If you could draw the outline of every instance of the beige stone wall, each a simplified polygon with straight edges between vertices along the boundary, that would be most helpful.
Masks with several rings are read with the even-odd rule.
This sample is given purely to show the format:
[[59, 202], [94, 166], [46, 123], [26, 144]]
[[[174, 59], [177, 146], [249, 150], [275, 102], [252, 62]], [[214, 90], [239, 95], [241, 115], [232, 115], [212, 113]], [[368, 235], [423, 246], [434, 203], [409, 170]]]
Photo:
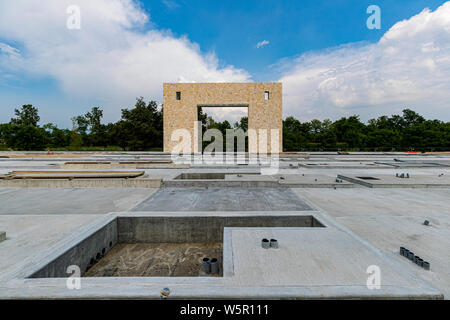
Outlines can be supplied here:
[[[268, 129], [268, 152], [272, 152], [277, 153], [282, 151], [282, 83], [166, 83], [163, 85], [164, 107], [164, 152], [171, 152], [173, 148], [178, 142], [171, 141], [172, 132], [176, 129], [186, 129], [190, 132], [192, 139], [191, 148], [192, 152], [197, 151], [194, 147], [194, 123], [197, 119], [198, 105], [235, 106], [248, 105], [249, 129]], [[279, 150], [270, 150], [270, 129], [279, 129]], [[255, 146], [249, 141], [249, 151], [254, 153]], [[176, 100], [176, 92], [181, 92], [181, 100]], [[269, 92], [269, 100], [265, 100], [265, 91]]]

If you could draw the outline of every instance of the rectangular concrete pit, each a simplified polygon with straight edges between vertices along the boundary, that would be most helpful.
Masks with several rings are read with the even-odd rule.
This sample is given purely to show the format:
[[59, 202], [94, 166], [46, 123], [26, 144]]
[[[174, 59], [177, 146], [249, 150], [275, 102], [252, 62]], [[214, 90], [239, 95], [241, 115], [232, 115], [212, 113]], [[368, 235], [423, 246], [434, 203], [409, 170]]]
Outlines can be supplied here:
[[[134, 216], [130, 217], [119, 216], [73, 246], [56, 258], [29, 276], [31, 278], [44, 278], [67, 277], [67, 268], [72, 265], [79, 266], [83, 275], [87, 271], [87, 276], [117, 276], [121, 274], [140, 276], [157, 275], [159, 271], [147, 265], [138, 267], [134, 255], [127, 253], [130, 248], [139, 248], [143, 256], [152, 256], [152, 263], [161, 265], [165, 261], [162, 261], [152, 254], [171, 246], [172, 250], [163, 255], [168, 261], [173, 260], [169, 253], [183, 257], [189, 260], [187, 271], [179, 273], [180, 276], [191, 276], [196, 273], [192, 265], [199, 264], [199, 271], [202, 256], [197, 255], [204, 251], [210, 253], [221, 254], [221, 244], [223, 240], [223, 231], [225, 227], [325, 227], [312, 216], [276, 215], [278, 216], [197, 216], [185, 217], [163, 216]], [[118, 259], [124, 263], [128, 262], [136, 270], [117, 270]], [[176, 275], [171, 269], [177, 265], [177, 261], [172, 261], [164, 276]], [[117, 257], [121, 251], [126, 254], [123, 258]], [[114, 248], [116, 244], [129, 246]], [[189, 248], [198, 248], [193, 252], [189, 252]], [[94, 267], [93, 271], [89, 274], [89, 270]], [[115, 250], [109, 255], [109, 250]], [[103, 257], [108, 258], [102, 262]], [[222, 260], [220, 256], [215, 257]], [[200, 248], [210, 248], [205, 250]], [[99, 266], [95, 265], [100, 262]]]

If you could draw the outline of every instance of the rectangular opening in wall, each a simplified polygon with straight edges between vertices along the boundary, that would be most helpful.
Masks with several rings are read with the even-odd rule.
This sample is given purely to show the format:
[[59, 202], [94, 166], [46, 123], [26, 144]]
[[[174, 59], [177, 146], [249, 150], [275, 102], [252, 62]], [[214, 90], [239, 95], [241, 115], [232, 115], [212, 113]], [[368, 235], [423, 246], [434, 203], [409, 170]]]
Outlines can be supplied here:
[[176, 92], [176, 100], [181, 100], [181, 92]]
[[[248, 105], [242, 104], [237, 105], [198, 105], [198, 121], [202, 121], [202, 137], [205, 137], [199, 145], [199, 150], [201, 149], [203, 153], [206, 147], [215, 141], [215, 136], [213, 137], [205, 136], [205, 132], [209, 129], [218, 129], [222, 135], [222, 151], [214, 150], [217, 152], [224, 152], [227, 150], [226, 137], [227, 129], [232, 129], [236, 130], [241, 129], [245, 134], [248, 130]], [[234, 139], [234, 152], [242, 151], [240, 148], [238, 151], [238, 141], [243, 142], [236, 137], [240, 133], [235, 130], [236, 136]], [[245, 144], [243, 150], [248, 153], [248, 136], [246, 135], [243, 139]]]
[[265, 91], [265, 100], [269, 100], [270, 99], [270, 95], [269, 91]]

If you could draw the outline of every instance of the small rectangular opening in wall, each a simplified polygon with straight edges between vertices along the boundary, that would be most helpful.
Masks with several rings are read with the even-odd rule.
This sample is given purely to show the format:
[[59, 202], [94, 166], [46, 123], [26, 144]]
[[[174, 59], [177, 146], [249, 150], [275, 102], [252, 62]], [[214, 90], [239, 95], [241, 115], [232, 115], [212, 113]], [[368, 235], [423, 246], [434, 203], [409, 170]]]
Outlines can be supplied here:
[[181, 100], [181, 92], [176, 92], [176, 100]]
[[269, 100], [270, 99], [270, 95], [269, 91], [265, 91], [265, 100]]

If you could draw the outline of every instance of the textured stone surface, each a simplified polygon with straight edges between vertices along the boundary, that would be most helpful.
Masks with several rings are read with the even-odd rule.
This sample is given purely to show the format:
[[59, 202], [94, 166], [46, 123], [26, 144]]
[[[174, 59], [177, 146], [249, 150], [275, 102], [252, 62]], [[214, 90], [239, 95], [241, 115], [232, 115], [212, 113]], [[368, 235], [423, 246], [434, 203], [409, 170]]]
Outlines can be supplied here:
[[[164, 105], [164, 152], [171, 152], [173, 147], [179, 143], [171, 141], [172, 132], [177, 129], [187, 129], [191, 135], [191, 152], [196, 152], [196, 146], [194, 143], [194, 122], [198, 120], [197, 114], [199, 106], [219, 106], [223, 107], [232, 106], [248, 106], [249, 129], [269, 129], [279, 129], [279, 150], [270, 150], [270, 134], [267, 138], [268, 142], [267, 152], [282, 152], [282, 83], [166, 83], [163, 85]], [[249, 142], [249, 152], [256, 152], [255, 144]], [[181, 100], [176, 100], [176, 92], [181, 92]], [[265, 92], [269, 91], [269, 99], [265, 100]]]

